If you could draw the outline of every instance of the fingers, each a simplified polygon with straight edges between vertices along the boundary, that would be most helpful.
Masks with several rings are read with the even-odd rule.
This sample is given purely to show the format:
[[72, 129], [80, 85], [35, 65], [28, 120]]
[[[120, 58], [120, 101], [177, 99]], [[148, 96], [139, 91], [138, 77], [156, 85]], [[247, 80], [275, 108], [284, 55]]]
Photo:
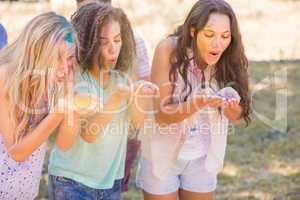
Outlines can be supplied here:
[[60, 70], [59, 69], [56, 73], [55, 80], [58, 82], [63, 82], [65, 77], [65, 75], [64, 71]]
[[224, 103], [224, 106], [225, 108], [234, 109], [238, 107], [239, 107], [239, 101], [238, 101], [234, 99], [231, 99], [227, 101]]
[[134, 94], [137, 95], [148, 95], [146, 96], [151, 95], [149, 96], [157, 94], [159, 91], [159, 87], [154, 84], [148, 81], [141, 80], [137, 81], [134, 85], [134, 92], [135, 90]]
[[130, 87], [126, 86], [128, 85], [122, 84], [118, 84], [117, 86], [117, 90], [121, 92], [129, 92], [130, 91]]
[[58, 82], [69, 81], [73, 81], [74, 68], [73, 64], [74, 65], [73, 61], [71, 62], [64, 61], [61, 65], [56, 68], [55, 73], [55, 80]]
[[76, 114], [83, 115], [83, 116], [86, 115], [96, 112], [101, 106], [101, 104], [100, 99], [96, 96], [91, 94], [81, 93], [76, 93], [73, 97], [72, 99], [67, 100], [70, 106], [71, 110], [75, 111]]
[[130, 89], [127, 85], [123, 84], [118, 84], [116, 90], [117, 95], [121, 98], [124, 99], [122, 98], [126, 99], [130, 97], [131, 93]]
[[144, 87], [140, 88], [137, 90], [136, 90], [134, 94], [136, 95], [134, 96], [152, 96], [156, 94], [157, 93], [155, 89], [151, 88]]
[[196, 103], [204, 105], [209, 107], [218, 108], [220, 107], [228, 109], [238, 109], [239, 107], [239, 101], [238, 101], [234, 99], [227, 100], [227, 101], [223, 98], [219, 96], [213, 96], [199, 95], [195, 95]]
[[210, 97], [206, 97], [206, 100], [207, 106], [216, 108], [221, 107], [224, 103], [224, 102], [223, 98], [222, 98], [218, 96], [208, 96]]

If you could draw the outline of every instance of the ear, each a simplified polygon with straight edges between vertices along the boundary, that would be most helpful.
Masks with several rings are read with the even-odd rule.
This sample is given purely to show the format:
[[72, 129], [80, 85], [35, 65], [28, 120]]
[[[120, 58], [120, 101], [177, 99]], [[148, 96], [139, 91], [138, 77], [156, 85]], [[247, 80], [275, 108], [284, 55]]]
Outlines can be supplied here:
[[194, 27], [191, 27], [190, 30], [190, 34], [192, 38], [195, 36], [196, 30]]

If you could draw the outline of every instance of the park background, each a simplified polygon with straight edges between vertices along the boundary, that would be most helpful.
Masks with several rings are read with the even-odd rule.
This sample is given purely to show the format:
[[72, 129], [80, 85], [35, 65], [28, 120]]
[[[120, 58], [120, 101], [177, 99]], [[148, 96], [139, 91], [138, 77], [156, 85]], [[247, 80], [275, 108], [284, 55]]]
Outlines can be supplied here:
[[[300, 93], [299, 89], [300, 81], [300, 0], [228, 0], [237, 14], [247, 55], [250, 61], [251, 91], [252, 89], [253, 122], [249, 127], [245, 128], [243, 123], [235, 127], [229, 136], [224, 170], [218, 177], [219, 181], [215, 199], [220, 200], [300, 200]], [[131, 21], [134, 28], [144, 39], [149, 52], [150, 65], [155, 47], [161, 39], [172, 33], [176, 26], [182, 23], [196, 0], [113, 0], [113, 5], [123, 8]], [[0, 22], [6, 27], [10, 42], [14, 41], [27, 22], [37, 15], [49, 11], [54, 11], [65, 16], [69, 19], [76, 8], [75, 0], [28, 0], [10, 1], [0, 0]], [[124, 200], [142, 200], [141, 192], [135, 186], [133, 176], [130, 183], [130, 190], [124, 196]], [[47, 199], [47, 157], [46, 159], [38, 199]], [[136, 166], [133, 170], [134, 176], [136, 170]]]

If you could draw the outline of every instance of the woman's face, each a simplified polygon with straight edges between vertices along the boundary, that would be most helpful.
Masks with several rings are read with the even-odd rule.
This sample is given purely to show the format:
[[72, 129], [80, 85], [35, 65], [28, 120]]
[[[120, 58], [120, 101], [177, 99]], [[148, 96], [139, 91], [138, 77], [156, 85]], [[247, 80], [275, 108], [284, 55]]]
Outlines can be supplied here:
[[105, 69], [108, 70], [114, 67], [117, 63], [117, 62], [120, 52], [122, 45], [121, 30], [119, 22], [113, 20], [104, 25], [101, 30], [100, 37], [100, 50], [101, 62], [100, 67]]
[[[230, 44], [231, 40], [231, 33], [230, 20], [228, 16], [223, 14], [217, 13], [211, 13], [207, 22], [203, 29], [197, 33], [197, 48], [200, 55], [199, 55], [203, 62], [210, 65], [216, 64], [219, 60], [221, 56]], [[193, 31], [195, 30], [191, 29], [191, 34], [193, 38]]]
[[59, 51], [60, 56], [59, 57], [59, 64], [57, 68], [56, 69], [56, 78], [60, 81], [64, 80], [66, 77], [72, 73], [74, 69], [75, 55], [75, 47], [74, 42], [65, 40], [67, 41], [65, 41], [61, 42], [61, 43]]

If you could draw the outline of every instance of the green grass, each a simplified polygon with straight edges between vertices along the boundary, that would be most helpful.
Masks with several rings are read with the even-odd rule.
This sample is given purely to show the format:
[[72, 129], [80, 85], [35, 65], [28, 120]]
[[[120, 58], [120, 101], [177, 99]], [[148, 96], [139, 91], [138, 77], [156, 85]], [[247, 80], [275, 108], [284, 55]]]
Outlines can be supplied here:
[[[218, 187], [215, 194], [215, 199], [220, 200], [293, 200], [300, 199], [300, 125], [300, 90], [298, 90], [300, 83], [300, 71], [299, 67], [300, 61], [278, 62], [273, 62], [259, 62], [251, 63], [250, 68], [252, 83], [256, 84], [266, 77], [272, 77], [274, 72], [287, 67], [288, 111], [287, 128], [283, 131], [278, 131], [264, 123], [254, 115], [252, 124], [245, 129], [244, 124], [235, 127], [234, 132], [229, 136], [227, 150], [225, 166], [223, 173], [219, 174], [218, 181]], [[258, 92], [253, 95], [253, 106], [255, 111], [269, 118], [274, 119], [276, 102], [275, 100], [276, 92], [275, 88], [267, 88]], [[135, 169], [133, 169], [133, 176], [130, 182], [130, 190], [124, 196], [124, 200], [138, 200], [142, 199], [141, 193], [135, 186], [134, 181]], [[41, 183], [39, 199], [47, 198], [47, 169], [43, 170], [43, 179]], [[281, 119], [275, 122], [281, 124]]]

